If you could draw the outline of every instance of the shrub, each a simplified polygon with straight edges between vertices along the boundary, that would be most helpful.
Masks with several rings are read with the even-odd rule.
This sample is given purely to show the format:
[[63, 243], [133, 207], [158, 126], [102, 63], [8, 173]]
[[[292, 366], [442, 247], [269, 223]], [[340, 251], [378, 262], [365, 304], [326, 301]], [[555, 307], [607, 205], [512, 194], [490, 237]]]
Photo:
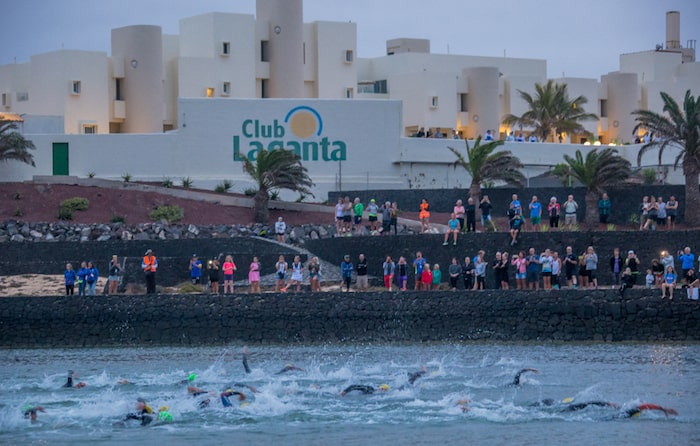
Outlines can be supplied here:
[[215, 188], [215, 192], [220, 193], [224, 193], [229, 192], [233, 185], [233, 183], [229, 180], [224, 180], [223, 182], [218, 184]]
[[161, 182], [161, 186], [165, 188], [172, 188], [174, 184], [173, 185], [173, 181], [170, 178], [166, 177], [164, 178], [163, 178]]
[[126, 221], [126, 217], [121, 215], [113, 215], [111, 219], [111, 222], [114, 223], [123, 223]]
[[249, 197], [254, 197], [257, 192], [257, 189], [253, 187], [248, 187], [250, 188], [246, 188], [243, 193], [245, 195]]
[[651, 185], [655, 184], [657, 179], [656, 170], [655, 168], [646, 168], [642, 170], [642, 178], [643, 184], [647, 185]]
[[184, 218], [184, 209], [177, 205], [165, 205], [163, 206], [159, 206], [149, 213], [149, 217], [154, 221], [166, 220], [170, 223], [178, 221]]
[[73, 211], [69, 208], [63, 207], [59, 207], [57, 218], [61, 220], [72, 220], [73, 216]]
[[185, 283], [179, 287], [179, 290], [180, 294], [202, 293], [202, 289], [201, 286], [193, 284], [188, 282], [189, 283]]
[[616, 230], [616, 226], [613, 224], [608, 224], [607, 227], [607, 231], [614, 231]]
[[303, 193], [299, 193], [299, 197], [296, 200], [297, 203], [301, 203], [309, 197], [307, 195]]
[[270, 194], [270, 200], [274, 201], [278, 201], [280, 199], [280, 195], [279, 191], [271, 191]]
[[122, 176], [123, 181], [127, 183], [131, 181], [132, 177], [131, 174], [127, 173], [124, 173]]
[[14, 213], [14, 216], [17, 217], [21, 217], [23, 216], [23, 212], [21, 208], [17, 207]]
[[60, 208], [66, 208], [72, 211], [83, 211], [89, 209], [89, 200], [85, 198], [79, 197], [75, 197], [64, 200], [60, 204]]
[[194, 183], [194, 181], [189, 177], [185, 177], [183, 178], [182, 179], [182, 187], [186, 189], [188, 189], [192, 187]]
[[20, 192], [16, 192], [13, 197], [15, 201], [16, 200], [21, 200], [22, 198], [22, 196]]
[[88, 178], [92, 178], [91, 179], [95, 177], [96, 175], [96, 173], [94, 172], [89, 172], [88, 174]]

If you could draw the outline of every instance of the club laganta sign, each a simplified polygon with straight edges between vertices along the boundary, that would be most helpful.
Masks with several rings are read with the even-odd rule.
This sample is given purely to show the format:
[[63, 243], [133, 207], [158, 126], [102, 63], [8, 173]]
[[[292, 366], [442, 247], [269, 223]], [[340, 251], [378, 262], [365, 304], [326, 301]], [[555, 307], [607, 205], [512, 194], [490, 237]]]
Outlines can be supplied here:
[[233, 136], [233, 161], [242, 161], [244, 156], [251, 160], [256, 160], [258, 151], [265, 150], [290, 150], [296, 152], [303, 161], [346, 161], [346, 143], [341, 140], [330, 140], [327, 136], [323, 136], [323, 118], [313, 107], [302, 105], [290, 109], [282, 121], [275, 119], [270, 122], [257, 119], [246, 119], [241, 122], [240, 134]]

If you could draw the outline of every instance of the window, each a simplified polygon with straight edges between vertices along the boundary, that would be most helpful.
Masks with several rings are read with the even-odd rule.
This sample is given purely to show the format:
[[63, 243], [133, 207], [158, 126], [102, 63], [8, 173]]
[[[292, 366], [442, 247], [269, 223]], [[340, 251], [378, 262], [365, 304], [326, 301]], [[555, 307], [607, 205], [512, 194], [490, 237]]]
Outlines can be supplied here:
[[344, 62], [348, 64], [352, 64], [354, 60], [354, 51], [352, 50], [346, 50], [344, 54]]
[[73, 80], [75, 81], [72, 81], [72, 89], [71, 93], [74, 95], [80, 95], [81, 93], [81, 81], [77, 80]]
[[437, 108], [438, 106], [438, 96], [433, 96], [431, 97], [430, 106], [432, 108]]
[[268, 79], [261, 79], [261, 98], [268, 98]]
[[260, 54], [261, 62], [269, 62], [269, 41], [263, 40], [262, 42], [261, 40]]
[[16, 95], [17, 102], [21, 102], [28, 101], [29, 99], [29, 97], [28, 92], [17, 92]]
[[460, 111], [463, 112], [468, 112], [468, 95], [467, 93], [463, 93], [461, 94], [460, 95]]
[[122, 94], [122, 83], [120, 78], [116, 78], [115, 81], [115, 100], [120, 101], [124, 100]]
[[231, 82], [227, 81], [226, 81], [222, 83], [222, 96], [229, 96], [231, 91]]
[[358, 93], [367, 93], [371, 94], [375, 92], [375, 82], [371, 81], [364, 81], [362, 82], [358, 82], [357, 87]]
[[2, 106], [6, 108], [10, 108], [11, 104], [11, 97], [10, 93], [2, 93], [1, 98]]
[[95, 124], [83, 124], [82, 128], [83, 130], [82, 134], [96, 134], [97, 132], [97, 125]]
[[379, 80], [374, 83], [374, 93], [379, 94], [386, 94], [388, 93], [387, 84], [387, 80]]
[[349, 99], [353, 98], [354, 94], [353, 93], [353, 88], [345, 88], [344, 93], [344, 97], [348, 99]]
[[223, 42], [222, 43], [221, 54], [222, 56], [226, 56], [230, 55], [231, 47], [231, 46], [230, 42], [225, 41]]
[[207, 87], [206, 90], [206, 96], [207, 98], [211, 98], [214, 97], [215, 93], [215, 88], [211, 87]]
[[607, 101], [606, 99], [602, 99], [598, 102], [600, 102], [600, 112], [599, 114], [601, 118], [604, 118], [608, 116], [607, 109]]

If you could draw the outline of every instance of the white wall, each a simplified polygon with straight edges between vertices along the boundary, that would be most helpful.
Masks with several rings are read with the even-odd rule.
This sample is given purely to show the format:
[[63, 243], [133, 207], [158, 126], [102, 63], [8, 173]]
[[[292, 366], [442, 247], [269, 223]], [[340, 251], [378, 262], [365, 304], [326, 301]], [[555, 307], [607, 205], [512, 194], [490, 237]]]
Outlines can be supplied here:
[[[316, 50], [316, 71], [317, 97], [330, 99], [343, 98], [345, 89], [350, 87], [356, 94], [357, 82], [357, 72], [356, 23], [324, 22], [315, 22], [316, 36], [315, 46]], [[352, 50], [354, 59], [351, 63], [345, 63], [345, 50]]]

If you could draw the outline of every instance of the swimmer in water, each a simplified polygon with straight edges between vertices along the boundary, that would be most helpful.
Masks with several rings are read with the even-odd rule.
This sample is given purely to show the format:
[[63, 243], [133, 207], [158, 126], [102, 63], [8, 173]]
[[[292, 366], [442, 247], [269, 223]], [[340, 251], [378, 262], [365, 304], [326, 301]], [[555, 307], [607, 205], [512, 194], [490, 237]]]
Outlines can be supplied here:
[[143, 398], [137, 398], [136, 411], [130, 413], [126, 415], [124, 421], [131, 420], [136, 420], [141, 421], [141, 425], [145, 426], [149, 424], [153, 421], [153, 410], [146, 402]]
[[412, 386], [415, 382], [417, 380], [427, 373], [427, 369], [425, 365], [422, 365], [420, 371], [409, 373], [409, 377], [408, 381]]
[[365, 395], [372, 394], [376, 391], [379, 392], [385, 392], [389, 391], [389, 387], [387, 384], [383, 384], [379, 385], [376, 389], [374, 387], [366, 385], [361, 385], [355, 384], [349, 386], [340, 393], [340, 396], [344, 396], [348, 393], [353, 391], [357, 391]]
[[30, 419], [32, 423], [36, 422], [37, 420], [37, 412], [45, 412], [45, 410], [42, 406], [26, 405], [21, 408], [23, 413], [24, 417]]
[[471, 401], [468, 399], [461, 399], [456, 402], [456, 405], [460, 407], [463, 413], [464, 412], [468, 412], [469, 410], [468, 403]]
[[294, 366], [296, 365], [290, 364], [286, 364], [284, 368], [282, 368], [279, 372], [275, 373], [278, 375], [286, 373], [292, 371], [305, 371], [304, 369]]
[[194, 382], [197, 376], [197, 375], [193, 373], [188, 376], [188, 377], [187, 381], [184, 381], [189, 384], [187, 388], [188, 393], [195, 397], [208, 393], [208, 391], [202, 388], [200, 388], [194, 385]]
[[72, 370], [68, 370], [68, 374], [66, 383], [61, 387], [68, 388], [81, 388], [86, 386], [86, 382], [79, 382], [74, 384], [73, 379], [77, 379], [78, 377], [76, 373]]
[[250, 367], [249, 369], [248, 360], [249, 353], [247, 347], [248, 346], [244, 346], [242, 350], [242, 363], [246, 374], [252, 373]]
[[157, 421], [163, 423], [168, 423], [173, 421], [173, 417], [171, 413], [169, 411], [169, 407], [167, 406], [161, 406], [158, 412]]
[[540, 372], [536, 369], [530, 368], [524, 368], [519, 371], [515, 376], [511, 385], [515, 386], [519, 386], [520, 384], [521, 375], [524, 373], [529, 372], [538, 373]]
[[655, 410], [660, 411], [664, 413], [667, 418], [670, 415], [678, 415], [678, 413], [675, 409], [662, 407], [662, 406], [650, 403], [643, 403], [627, 410], [622, 413], [619, 417], [625, 418], [629, 418], [639, 416], [643, 411], [648, 410]]
[[221, 402], [224, 407], [231, 407], [233, 406], [230, 400], [231, 396], [237, 395], [239, 402], [245, 400], [247, 396], [241, 392], [233, 390], [229, 388], [220, 394]]
[[619, 408], [620, 405], [612, 402], [600, 401], [591, 401], [587, 402], [571, 404], [567, 406], [560, 411], [565, 412], [572, 412], [582, 410], [589, 406], [606, 407], [610, 407]]

